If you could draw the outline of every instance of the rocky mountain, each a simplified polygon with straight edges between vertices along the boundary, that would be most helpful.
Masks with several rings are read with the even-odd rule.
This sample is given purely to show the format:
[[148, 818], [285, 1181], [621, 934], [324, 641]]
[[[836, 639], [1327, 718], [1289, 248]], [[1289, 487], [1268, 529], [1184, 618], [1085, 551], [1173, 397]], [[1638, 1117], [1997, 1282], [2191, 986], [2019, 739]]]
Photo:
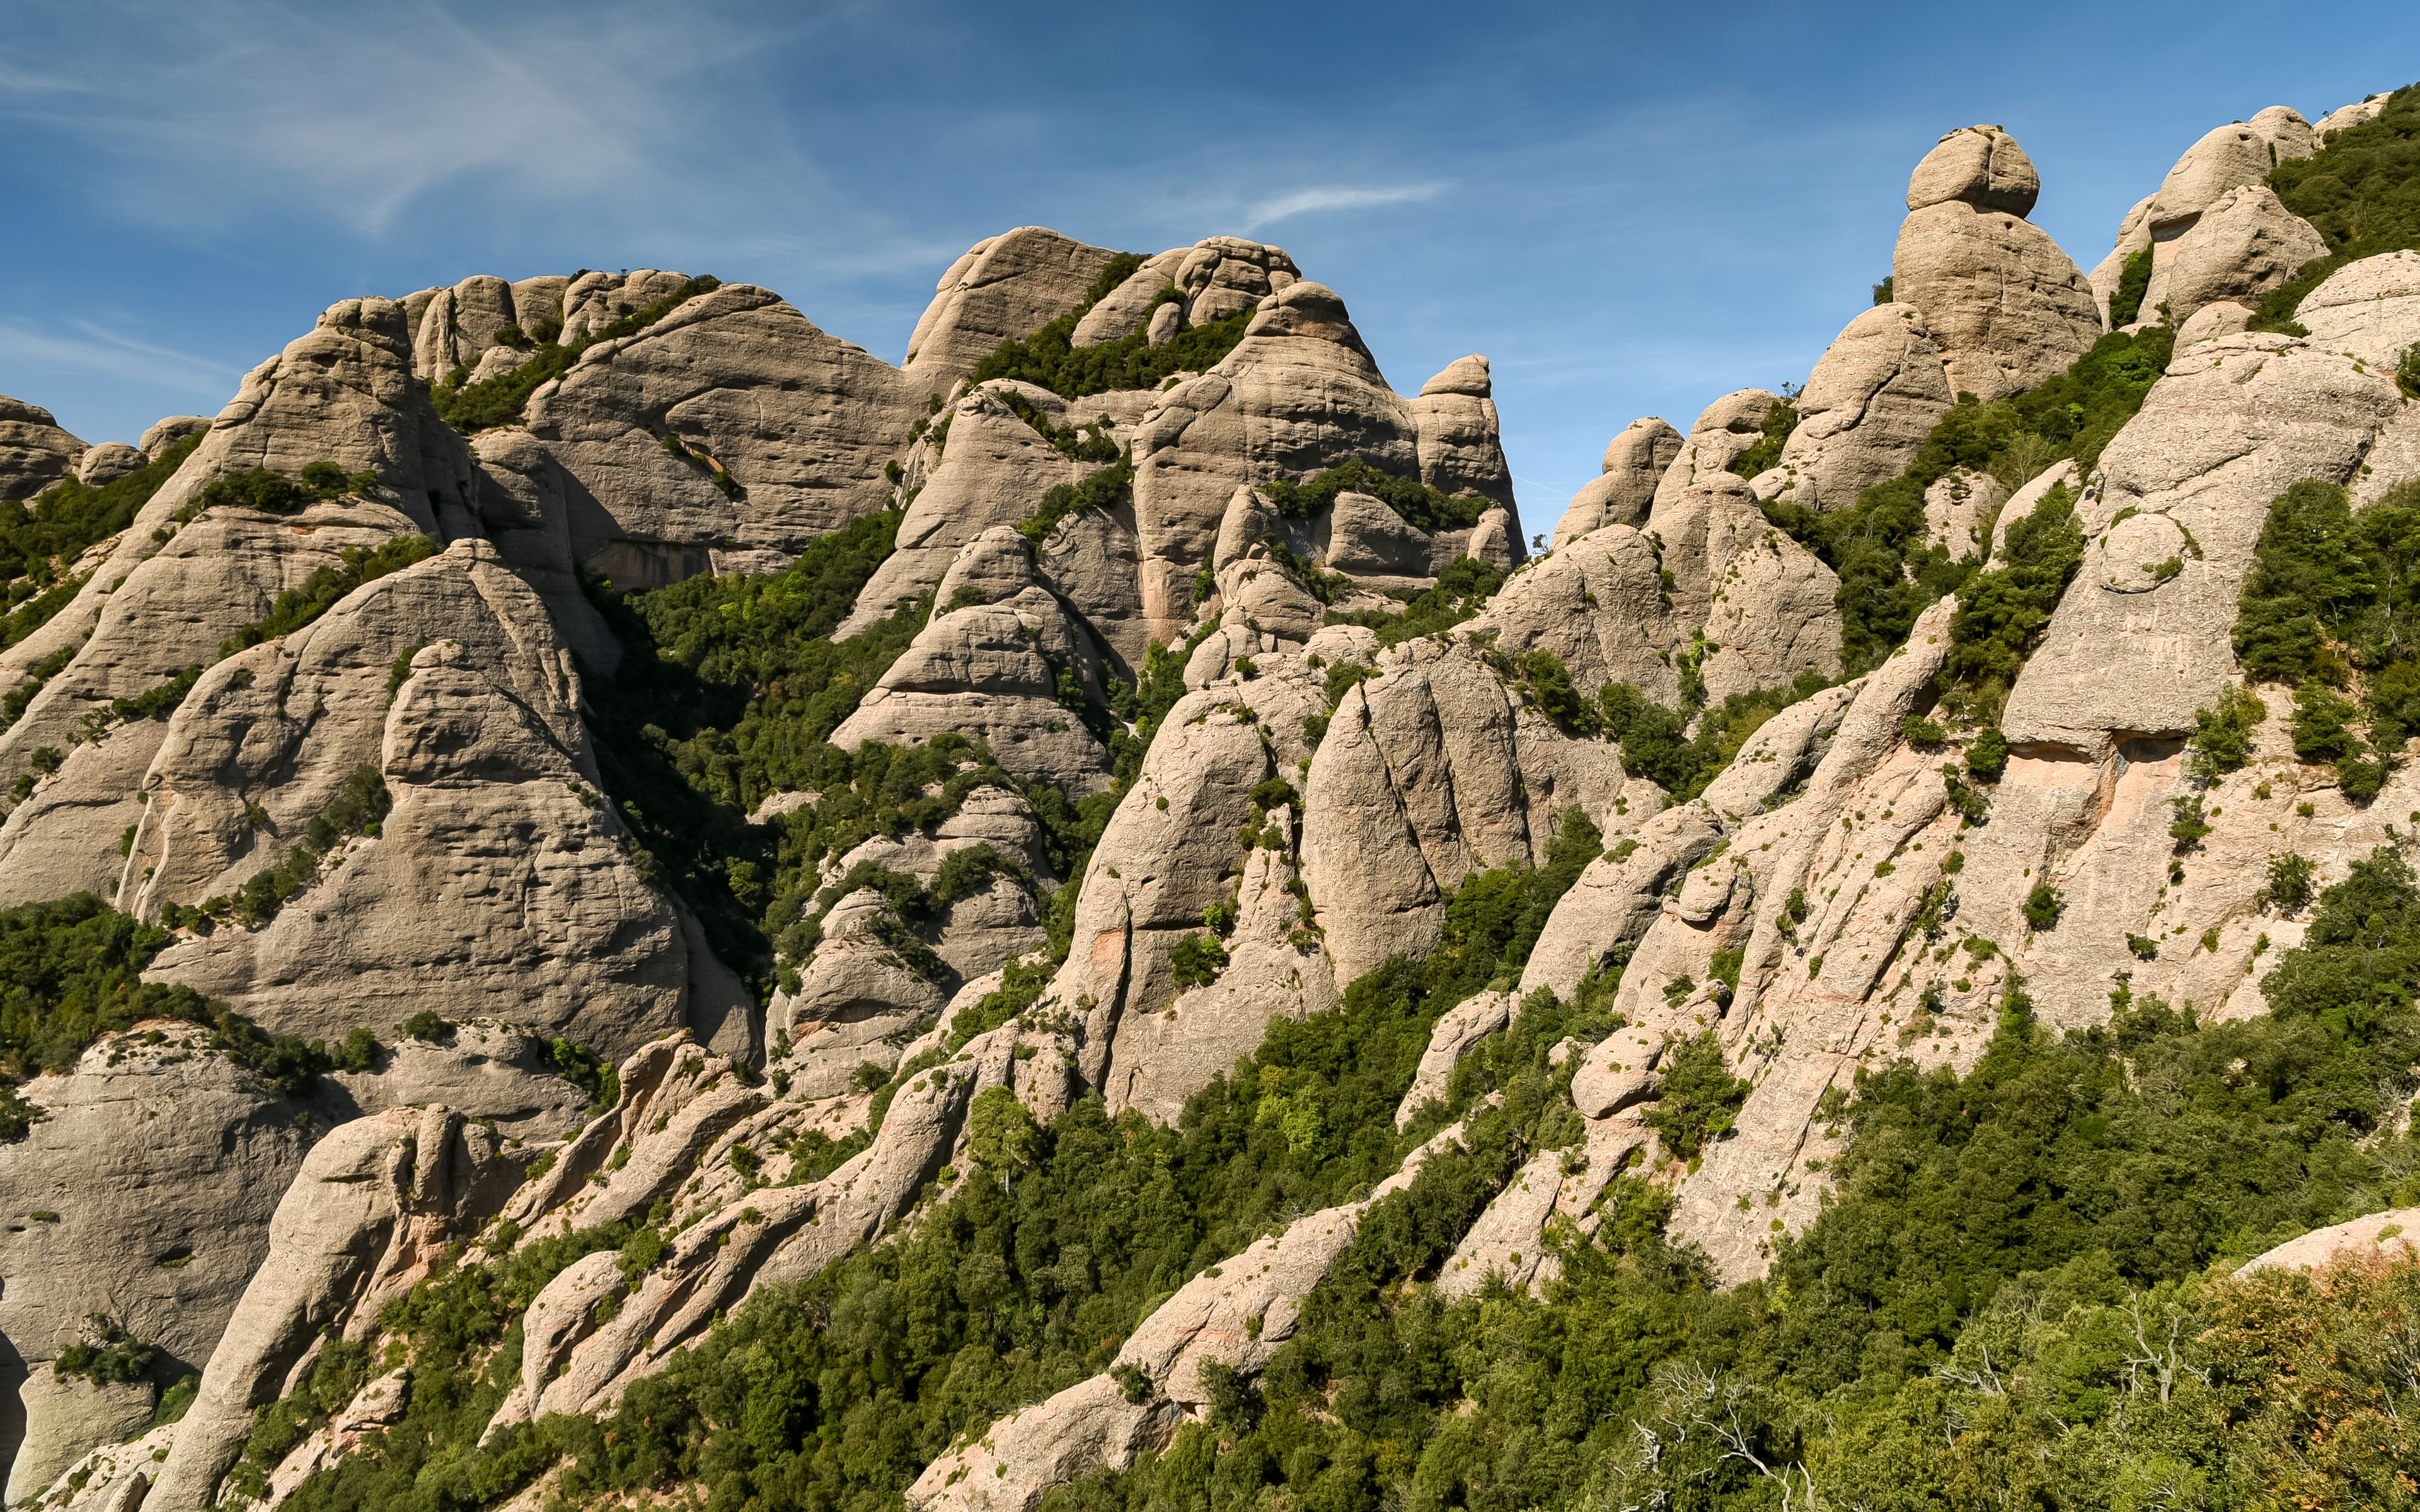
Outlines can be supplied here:
[[764, 289], [672, 270], [584, 271], [340, 300], [208, 418], [88, 447], [32, 403], [0, 398], [0, 1446], [8, 1503], [64, 1508], [900, 1505], [990, 1512], [1228, 1504], [1963, 1505], [1985, 1484], [2051, 1505], [2397, 1504], [2413, 1307], [2398, 1205], [2420, 1201], [2420, 884], [2405, 858], [2420, 780], [2420, 85], [2311, 119], [2280, 105], [2195, 141], [2088, 274], [2031, 221], [2040, 175], [2002, 126], [1953, 130], [1916, 162], [1891, 271], [1799, 385], [1721, 394], [1687, 425], [1632, 421], [1550, 531], [1516, 500], [1483, 355], [1398, 391], [1331, 288], [1275, 247], [1228, 236], [1141, 255], [1020, 226], [952, 263], [896, 367]]

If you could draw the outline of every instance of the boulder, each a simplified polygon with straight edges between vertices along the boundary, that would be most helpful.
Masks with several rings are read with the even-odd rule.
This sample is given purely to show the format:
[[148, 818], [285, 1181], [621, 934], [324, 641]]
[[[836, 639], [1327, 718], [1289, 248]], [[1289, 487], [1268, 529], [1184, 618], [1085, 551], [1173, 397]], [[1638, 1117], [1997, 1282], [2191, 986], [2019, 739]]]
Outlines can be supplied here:
[[735, 564], [760, 570], [780, 565], [819, 535], [892, 505], [892, 490], [882, 468], [908, 445], [908, 432], [925, 411], [923, 384], [810, 323], [795, 307], [761, 287], [729, 284], [688, 301], [634, 335], [596, 342], [561, 378], [541, 388], [527, 404], [527, 426], [552, 453], [571, 481], [571, 547], [576, 561], [625, 587], [654, 587], [708, 569], [718, 548]]
[[2322, 142], [2336, 132], [2376, 118], [2383, 110], [2391, 95], [2387, 92], [2379, 92], [2353, 103], [2339, 107], [2325, 116], [2314, 125], [2314, 136]]
[[162, 419], [144, 432], [137, 444], [147, 460], [155, 460], [167, 450], [187, 438], [207, 433], [211, 427], [211, 416], [172, 416]]
[[74, 475], [85, 444], [58, 425], [50, 411], [34, 405], [0, 394], [0, 501], [29, 499], [61, 478]]
[[2222, 300], [2203, 305], [2179, 326], [2175, 345], [2180, 349], [2199, 342], [2240, 333], [2245, 331], [2255, 312], [2250, 305], [2230, 300]]
[[2335, 1266], [2361, 1267], [2381, 1262], [2408, 1262], [2420, 1253], [2413, 1241], [2420, 1240], [2420, 1208], [2402, 1208], [2384, 1211], [2318, 1229], [2275, 1246], [2240, 1266], [2234, 1274], [2240, 1277], [2273, 1270], [2309, 1272]]
[[146, 458], [138, 449], [122, 442], [104, 442], [87, 448], [77, 463], [74, 474], [79, 481], [97, 489], [145, 466]]
[[1982, 209], [2000, 211], [2022, 218], [2029, 214], [2040, 194], [2039, 172], [2014, 140], [1995, 125], [1977, 125], [1947, 133], [1919, 163], [1912, 175], [1906, 198], [1906, 209], [1914, 211], [1946, 202], [1963, 202]]
[[1928, 545], [1947, 549], [1953, 559], [1989, 554], [1986, 533], [1994, 525], [2008, 493], [1993, 476], [1962, 467], [1953, 469], [1928, 487], [1924, 495]]
[[1257, 309], [1262, 300], [1302, 281], [1299, 270], [1283, 249], [1233, 237], [1212, 237], [1197, 244], [1180, 260], [1172, 281], [1186, 297], [1186, 325], [1198, 327], [1236, 313]]
[[1610, 524], [1637, 526], [1646, 520], [1658, 483], [1683, 451], [1684, 438], [1659, 418], [1646, 417], [1634, 421], [1606, 446], [1601, 474], [1576, 493], [1556, 528], [1551, 548], [1558, 551], [1581, 537]]
[[1892, 265], [1896, 300], [1920, 310], [1942, 354], [1952, 392], [1975, 393], [1987, 402], [2038, 385], [2068, 368], [2102, 333], [2098, 303], [2079, 270], [2045, 233], [2016, 215], [1950, 200], [1910, 212], [1900, 229]]
[[[1778, 471], [1784, 475], [1771, 496], [1825, 513], [1852, 507], [1863, 489], [1900, 474], [1954, 400], [1942, 359], [1921, 312], [1911, 304], [1892, 303], [1864, 311], [1847, 326], [1818, 362], [1796, 403], [1800, 418], [1783, 448]], [[1760, 498], [1767, 497], [1770, 486], [1761, 478], [1756, 485]]]
[[2229, 190], [2209, 205], [2166, 248], [2167, 255], [2158, 261], [2145, 301], [2145, 315], [2164, 311], [2166, 321], [2180, 325], [2205, 306], [2226, 300], [2257, 306], [2261, 297], [2291, 279], [2305, 263], [2327, 255], [2326, 243], [2316, 228], [2286, 208], [2266, 183], [2252, 183]]
[[1021, 226], [978, 242], [946, 270], [911, 336], [904, 366], [908, 383], [917, 393], [945, 393], [1007, 340], [1024, 337], [1079, 306], [1116, 254], [1089, 246], [1041, 226]]
[[1650, 514], [1650, 522], [1688, 489], [1728, 474], [1731, 462], [1761, 438], [1763, 423], [1774, 407], [1781, 402], [1778, 396], [1766, 391], [1751, 389], [1726, 393], [1710, 404], [1696, 419], [1674, 462], [1659, 478]]
[[[1490, 364], [1486, 357], [1475, 354], [1459, 359], [1427, 381], [1406, 405], [1417, 427], [1416, 450], [1421, 480], [1448, 495], [1487, 498], [1508, 505], [1512, 498], [1512, 476], [1500, 444], [1498, 413], [1493, 398]], [[1512, 533], [1517, 550], [1519, 535], [1516, 524]]]
[[2087, 276], [2103, 326], [2111, 326], [2110, 304], [2123, 279], [2124, 267], [2133, 256], [2152, 243], [2147, 218], [2156, 196], [2147, 196], [2133, 207], [2122, 220], [2112, 252]]
[[2257, 115], [2252, 122], [2237, 122], [2214, 128], [2190, 147], [2164, 177], [2146, 218], [2147, 226], [2164, 262], [2169, 245], [2226, 193], [2243, 186], [2263, 183], [2280, 161], [2313, 155], [2318, 140], [2306, 121], [2288, 108], [2272, 107]]
[[1496, 632], [1497, 645], [1510, 656], [1541, 649], [1557, 656], [1583, 691], [1591, 695], [1607, 682], [1629, 682], [1668, 704], [1678, 698], [1677, 677], [1669, 662], [1669, 648], [1676, 637], [1685, 645], [1689, 628], [1669, 613], [1671, 604], [1662, 580], [1661, 553], [1653, 538], [1627, 525], [1610, 525], [1564, 544], [1549, 556], [1512, 579], [1473, 623], [1474, 633]]

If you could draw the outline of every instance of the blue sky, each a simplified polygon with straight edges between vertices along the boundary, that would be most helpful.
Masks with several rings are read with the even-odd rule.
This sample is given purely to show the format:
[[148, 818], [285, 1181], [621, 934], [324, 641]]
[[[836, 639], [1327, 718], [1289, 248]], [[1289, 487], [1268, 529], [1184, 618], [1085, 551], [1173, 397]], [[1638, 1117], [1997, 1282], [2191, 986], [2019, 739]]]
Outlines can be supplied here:
[[1343, 296], [1392, 382], [1405, 393], [1464, 352], [1488, 353], [1528, 526], [1546, 530], [1616, 430], [1644, 412], [1683, 425], [1719, 392], [1799, 379], [1888, 269], [1908, 170], [1942, 131], [1978, 120], [2004, 124], [2038, 162], [2046, 187], [2035, 218], [2087, 270], [2106, 252], [2119, 217], [2203, 131], [2281, 101], [2311, 115], [2420, 77], [2420, 5], [2397, 4], [1671, 5], [941, 5], [335, 4], [17, 0], [0, 41], [0, 199], [13, 208], [0, 260], [0, 391], [46, 406], [85, 440], [131, 439], [162, 413], [216, 411], [242, 374], [342, 296], [592, 267], [669, 267], [775, 287], [822, 326], [895, 362], [940, 270], [973, 239], [1016, 224], [1046, 224], [1101, 245], [1149, 252], [1224, 231], [1275, 241]]

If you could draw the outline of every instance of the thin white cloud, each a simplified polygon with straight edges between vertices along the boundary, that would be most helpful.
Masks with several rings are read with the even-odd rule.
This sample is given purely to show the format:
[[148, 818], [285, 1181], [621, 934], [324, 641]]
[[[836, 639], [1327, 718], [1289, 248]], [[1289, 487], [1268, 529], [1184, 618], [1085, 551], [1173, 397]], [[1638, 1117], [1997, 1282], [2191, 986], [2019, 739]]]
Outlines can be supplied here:
[[149, 384], [176, 392], [224, 399], [231, 393], [240, 375], [236, 368], [208, 359], [148, 343], [82, 321], [71, 322], [72, 332], [42, 330], [11, 321], [0, 321], [0, 363], [12, 372], [95, 376]]
[[1446, 187], [1442, 182], [1380, 187], [1322, 186], [1295, 191], [1261, 201], [1246, 209], [1240, 228], [1248, 233], [1280, 222], [1305, 213], [1374, 208], [1431, 200]]

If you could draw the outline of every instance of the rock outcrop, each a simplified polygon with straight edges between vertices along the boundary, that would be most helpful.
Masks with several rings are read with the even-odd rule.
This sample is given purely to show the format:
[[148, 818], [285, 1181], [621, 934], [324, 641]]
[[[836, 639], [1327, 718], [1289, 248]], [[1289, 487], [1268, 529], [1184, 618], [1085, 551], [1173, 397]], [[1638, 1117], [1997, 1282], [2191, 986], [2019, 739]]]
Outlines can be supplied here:
[[1862, 313], [1832, 342], [1795, 401], [1800, 419], [1784, 446], [1778, 467], [1753, 481], [1760, 499], [1779, 499], [1825, 513], [1852, 507], [1864, 488], [1900, 474], [1954, 400], [1940, 353], [1918, 308], [1893, 302]]
[[1910, 213], [1902, 224], [1893, 260], [1893, 297], [1921, 312], [1942, 354], [1951, 390], [1992, 400], [2039, 384], [2067, 368], [2102, 332], [2091, 287], [2070, 258], [2023, 214], [2038, 183], [2021, 149], [1995, 128], [1977, 127], [1948, 137], [1922, 162], [1909, 188]]
[[0, 394], [0, 501], [29, 499], [61, 478], [75, 475], [85, 444], [61, 427], [48, 409]]
[[1645, 417], [1633, 422], [1606, 446], [1601, 474], [1576, 493], [1559, 522], [1551, 545], [1555, 551], [1609, 524], [1637, 526], [1646, 520], [1661, 479], [1682, 454], [1685, 440], [1668, 424], [1655, 417]]
[[2256, 182], [2230, 190], [2209, 204], [2173, 241], [2163, 245], [2166, 255], [2157, 259], [2144, 306], [2146, 313], [2162, 312], [2168, 322], [2181, 326], [2205, 307], [2225, 300], [2257, 306], [2261, 297], [2288, 281], [2309, 261], [2326, 255], [2327, 245], [2315, 227], [2288, 210], [2265, 183]]
[[1087, 245], [1043, 227], [1024, 226], [980, 241], [953, 263], [937, 283], [935, 295], [910, 336], [904, 369], [920, 404], [925, 392], [943, 394], [1007, 340], [1026, 336], [1056, 318], [1078, 309], [1116, 254]]

